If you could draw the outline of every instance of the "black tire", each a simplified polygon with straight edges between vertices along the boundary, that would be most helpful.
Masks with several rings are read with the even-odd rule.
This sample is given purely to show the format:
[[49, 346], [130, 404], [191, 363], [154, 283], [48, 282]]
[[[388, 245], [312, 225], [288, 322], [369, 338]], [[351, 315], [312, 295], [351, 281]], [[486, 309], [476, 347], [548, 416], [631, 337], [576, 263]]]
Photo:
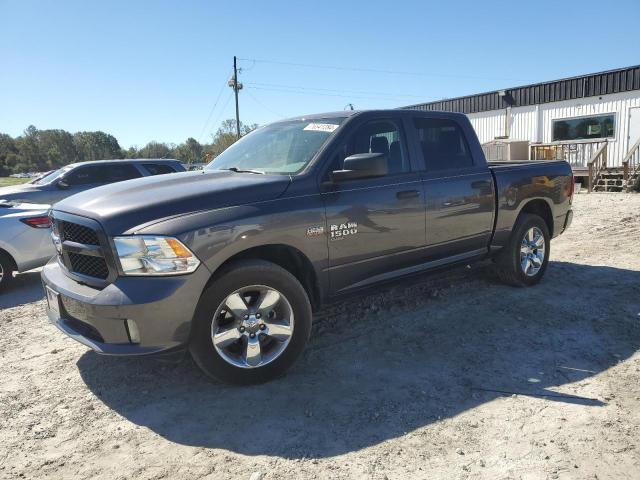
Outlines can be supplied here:
[[[548, 263], [550, 251], [550, 239], [549, 230], [544, 220], [539, 215], [523, 213], [518, 217], [508, 245], [503, 248], [495, 259], [497, 273], [500, 279], [507, 284], [519, 287], [525, 287], [534, 285], [540, 282], [546, 270]], [[520, 262], [521, 245], [527, 232], [534, 227], [540, 230], [544, 238], [544, 243], [545, 249], [543, 262], [537, 273], [530, 275], [525, 274]]]
[[0, 291], [4, 290], [13, 280], [13, 273], [16, 268], [13, 259], [8, 254], [3, 251], [0, 251]]
[[[243, 385], [263, 383], [283, 375], [293, 364], [305, 348], [311, 332], [312, 310], [307, 293], [296, 277], [284, 269], [270, 262], [259, 260], [244, 260], [233, 263], [209, 283], [202, 294], [194, 316], [189, 349], [194, 360], [204, 373], [217, 380], [227, 383]], [[266, 365], [246, 368], [233, 365], [225, 360], [214, 347], [212, 339], [212, 326], [213, 318], [221, 304], [235, 291], [251, 285], [264, 285], [281, 293], [290, 304], [295, 320], [293, 331], [288, 344], [279, 356]]]

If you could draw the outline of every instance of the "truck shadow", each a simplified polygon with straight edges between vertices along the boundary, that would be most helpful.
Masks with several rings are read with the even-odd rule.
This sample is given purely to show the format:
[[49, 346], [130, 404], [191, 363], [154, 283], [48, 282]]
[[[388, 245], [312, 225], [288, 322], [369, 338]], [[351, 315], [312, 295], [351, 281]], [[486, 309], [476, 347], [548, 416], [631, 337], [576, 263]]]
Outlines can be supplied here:
[[44, 298], [44, 293], [40, 276], [40, 269], [38, 269], [16, 275], [12, 283], [4, 290], [0, 294], [0, 309], [11, 308], [20, 305], [35, 302]]
[[[397, 286], [380, 293], [334, 305], [316, 324], [316, 332], [304, 357], [285, 377], [268, 384], [242, 388], [210, 383], [188, 359], [172, 363], [151, 359], [104, 358], [88, 351], [76, 363], [86, 384], [108, 407], [137, 425], [145, 426], [173, 443], [223, 449], [249, 455], [268, 455], [289, 458], [325, 458], [365, 448], [472, 409], [502, 396], [529, 395], [564, 409], [602, 408], [606, 399], [581, 396], [578, 382], [597, 375], [633, 355], [640, 345], [640, 272], [608, 267], [552, 262], [544, 282], [532, 289], [516, 289], [497, 284], [483, 266], [466, 273], [464, 281], [456, 272], [439, 278], [414, 280], [410, 286]], [[483, 421], [479, 413], [474, 420]]]

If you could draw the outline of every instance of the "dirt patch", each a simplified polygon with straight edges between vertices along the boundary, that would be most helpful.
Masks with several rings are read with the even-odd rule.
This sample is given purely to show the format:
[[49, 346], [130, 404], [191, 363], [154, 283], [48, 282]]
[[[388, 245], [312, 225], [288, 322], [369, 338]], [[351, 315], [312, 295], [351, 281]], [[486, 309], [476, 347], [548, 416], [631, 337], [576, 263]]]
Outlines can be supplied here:
[[172, 361], [100, 357], [65, 337], [46, 321], [38, 273], [20, 275], [14, 288], [0, 297], [0, 478], [208, 478], [488, 478], [617, 478], [640, 479], [640, 195], [593, 194], [576, 196], [574, 226], [552, 243], [550, 265], [543, 283], [532, 289], [516, 289], [499, 284], [486, 264], [407, 282], [372, 295], [335, 305], [318, 317], [309, 350], [285, 378], [258, 387], [238, 388], [209, 383], [187, 359]]

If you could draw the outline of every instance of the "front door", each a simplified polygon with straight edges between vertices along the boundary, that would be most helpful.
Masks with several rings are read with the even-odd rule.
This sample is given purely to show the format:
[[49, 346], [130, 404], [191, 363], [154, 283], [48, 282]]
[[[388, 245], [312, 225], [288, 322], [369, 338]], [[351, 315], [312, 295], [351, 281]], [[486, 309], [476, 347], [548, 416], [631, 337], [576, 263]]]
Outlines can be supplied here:
[[415, 264], [418, 260], [425, 241], [425, 226], [424, 203], [420, 176], [411, 165], [404, 134], [399, 119], [391, 119], [366, 122], [359, 126], [337, 150], [332, 162], [332, 170], [341, 169], [343, 158], [358, 153], [374, 152], [387, 154], [389, 173], [383, 177], [345, 181], [334, 185], [331, 190], [322, 194], [326, 209], [330, 289], [333, 294], [360, 287], [392, 275], [394, 271]]

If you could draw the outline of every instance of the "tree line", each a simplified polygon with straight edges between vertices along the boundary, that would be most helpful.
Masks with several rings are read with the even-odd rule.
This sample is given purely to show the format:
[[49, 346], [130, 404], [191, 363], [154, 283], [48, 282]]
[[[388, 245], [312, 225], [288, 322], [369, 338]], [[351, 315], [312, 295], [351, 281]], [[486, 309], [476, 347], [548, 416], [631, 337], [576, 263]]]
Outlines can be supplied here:
[[[222, 122], [220, 127], [212, 137], [211, 143], [202, 144], [192, 137], [188, 138], [185, 142], [177, 145], [153, 141], [141, 148], [133, 146], [127, 149], [122, 149], [114, 136], [101, 131], [89, 131], [72, 133], [59, 129], [39, 130], [33, 125], [28, 127], [22, 135], [14, 138], [9, 135], [0, 133], [0, 176], [6, 176], [13, 173], [42, 172], [56, 169], [71, 163], [95, 160], [129, 158], [174, 158], [186, 163], [209, 162], [236, 141], [236, 129], [235, 120], [229, 119]], [[243, 135], [257, 128], [257, 124], [247, 125], [241, 124], [241, 134]]]

